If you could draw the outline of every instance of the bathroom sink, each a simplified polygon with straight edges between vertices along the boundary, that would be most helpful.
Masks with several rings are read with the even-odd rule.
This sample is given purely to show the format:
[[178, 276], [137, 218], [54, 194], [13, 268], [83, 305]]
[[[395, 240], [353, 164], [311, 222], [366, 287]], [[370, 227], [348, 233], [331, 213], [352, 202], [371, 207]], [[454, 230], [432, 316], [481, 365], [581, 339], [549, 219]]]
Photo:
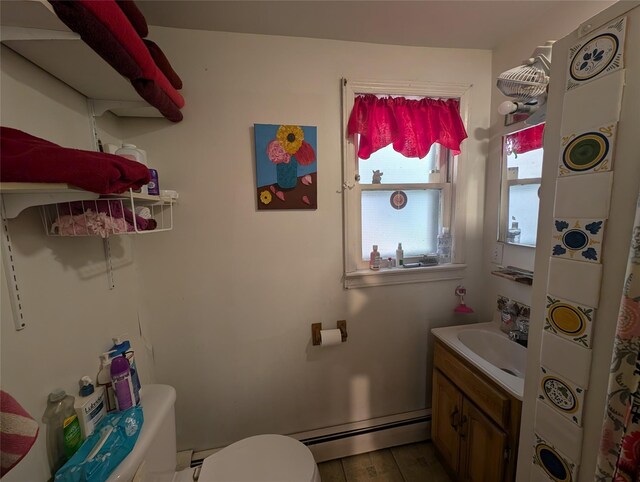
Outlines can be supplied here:
[[469, 349], [482, 358], [503, 371], [519, 378], [524, 379], [526, 367], [526, 358], [527, 350], [522, 346], [514, 342], [506, 337], [494, 332], [480, 329], [469, 329], [458, 332], [458, 339]]
[[500, 331], [496, 322], [436, 328], [431, 330], [435, 337], [482, 372], [517, 399], [522, 400], [526, 367], [527, 349], [513, 341], [504, 333]]

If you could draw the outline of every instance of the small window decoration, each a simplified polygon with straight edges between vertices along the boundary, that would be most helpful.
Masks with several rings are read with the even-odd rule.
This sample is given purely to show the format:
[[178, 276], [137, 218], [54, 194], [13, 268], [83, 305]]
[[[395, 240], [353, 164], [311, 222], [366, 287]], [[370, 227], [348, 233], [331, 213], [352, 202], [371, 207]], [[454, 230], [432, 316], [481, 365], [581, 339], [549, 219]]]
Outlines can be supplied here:
[[397, 210], [403, 209], [407, 205], [408, 199], [407, 194], [403, 191], [397, 191], [393, 192], [390, 197], [390, 203], [393, 208]]
[[254, 124], [254, 131], [256, 154], [256, 174], [258, 210], [281, 209], [317, 209], [317, 128], [308, 126], [288, 125]]

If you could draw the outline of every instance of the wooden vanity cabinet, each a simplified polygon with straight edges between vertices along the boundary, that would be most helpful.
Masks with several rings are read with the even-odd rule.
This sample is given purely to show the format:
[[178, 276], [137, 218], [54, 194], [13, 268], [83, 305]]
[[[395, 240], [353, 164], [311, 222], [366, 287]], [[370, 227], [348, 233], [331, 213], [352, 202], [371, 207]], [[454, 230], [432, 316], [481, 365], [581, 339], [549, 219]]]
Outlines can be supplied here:
[[441, 459], [451, 473], [461, 482], [513, 482], [515, 478], [515, 467], [520, 420], [521, 402], [507, 393], [443, 344], [437, 339], [434, 360], [432, 415], [432, 440]]

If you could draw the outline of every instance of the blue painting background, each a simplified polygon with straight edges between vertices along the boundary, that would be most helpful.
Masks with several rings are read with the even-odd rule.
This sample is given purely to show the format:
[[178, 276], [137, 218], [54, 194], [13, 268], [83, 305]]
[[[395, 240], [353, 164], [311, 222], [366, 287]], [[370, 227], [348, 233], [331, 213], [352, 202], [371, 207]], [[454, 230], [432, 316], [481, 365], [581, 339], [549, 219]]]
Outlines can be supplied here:
[[[274, 125], [270, 124], [254, 124], [254, 131], [256, 154], [256, 169], [257, 187], [261, 187], [275, 184], [277, 179], [276, 170], [276, 165], [269, 160], [267, 153], [267, 147], [270, 142], [276, 138], [277, 129], [283, 124]], [[298, 165], [298, 177], [317, 172], [317, 128], [314, 126], [300, 126], [304, 134], [304, 141], [311, 145], [316, 155], [316, 161], [306, 166]]]

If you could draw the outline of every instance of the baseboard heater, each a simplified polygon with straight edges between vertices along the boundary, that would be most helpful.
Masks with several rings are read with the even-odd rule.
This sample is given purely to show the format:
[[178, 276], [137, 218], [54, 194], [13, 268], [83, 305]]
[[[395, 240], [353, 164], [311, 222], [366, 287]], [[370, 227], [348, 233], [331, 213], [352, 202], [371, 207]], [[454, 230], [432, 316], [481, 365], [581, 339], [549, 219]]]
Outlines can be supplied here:
[[415, 411], [386, 417], [378, 418], [291, 435], [309, 447], [314, 456], [316, 462], [321, 462], [400, 445], [422, 441], [430, 439], [431, 425], [431, 409]]
[[[309, 447], [314, 456], [316, 462], [321, 462], [400, 445], [424, 441], [430, 439], [431, 427], [431, 409], [409, 412], [319, 429], [289, 435]], [[194, 453], [191, 462], [192, 467], [200, 465], [205, 457], [221, 449], [212, 449]]]

